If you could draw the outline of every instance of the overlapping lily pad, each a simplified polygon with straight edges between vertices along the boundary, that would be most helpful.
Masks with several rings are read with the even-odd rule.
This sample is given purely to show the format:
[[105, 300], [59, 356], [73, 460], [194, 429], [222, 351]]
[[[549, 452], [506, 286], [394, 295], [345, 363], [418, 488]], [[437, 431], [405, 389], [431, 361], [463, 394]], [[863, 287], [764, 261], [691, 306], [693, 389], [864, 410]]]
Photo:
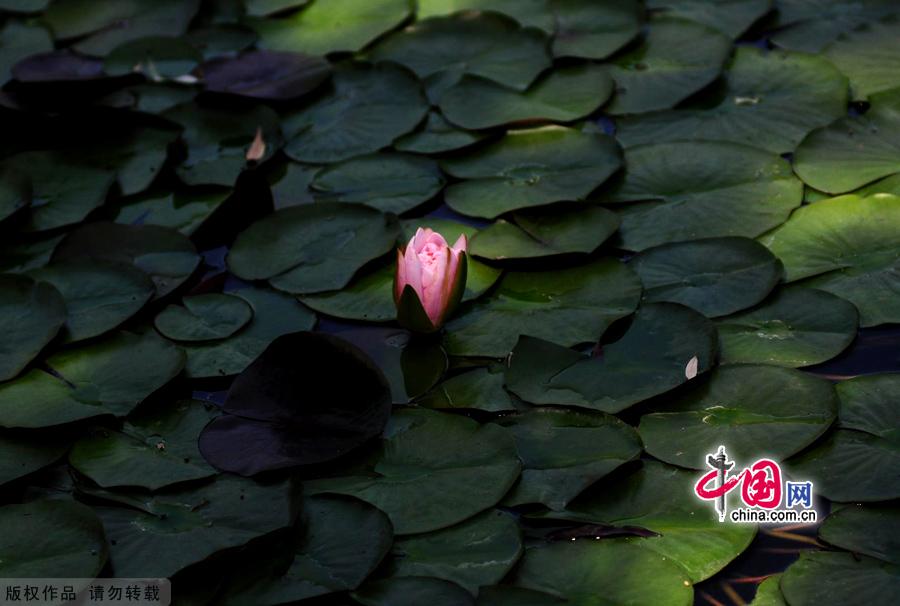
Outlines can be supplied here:
[[210, 293], [183, 298], [183, 306], [170, 305], [156, 316], [154, 324], [161, 334], [176, 341], [207, 341], [227, 338], [245, 326], [253, 318], [253, 311], [249, 304], [239, 297], [225, 294]]
[[425, 123], [417, 130], [397, 139], [394, 145], [396, 150], [422, 154], [434, 154], [456, 150], [469, 146], [483, 139], [486, 135], [468, 131], [456, 127], [451, 124], [439, 113], [435, 111], [430, 111], [427, 116]]
[[781, 48], [817, 54], [843, 33], [851, 31], [868, 22], [875, 21], [896, 12], [896, 6], [892, 0], [832, 0], [826, 3], [811, 3], [806, 0], [778, 0], [775, 25], [778, 29], [772, 32], [771, 40]]
[[857, 554], [861, 554], [882, 560], [900, 566], [900, 509], [894, 504], [874, 504], [870, 505], [850, 504], [830, 514], [819, 529], [820, 538], [832, 545], [842, 548]]
[[799, 560], [790, 566], [783, 574], [780, 585], [786, 600], [793, 606], [834, 605], [853, 603], [891, 604], [900, 599], [900, 566], [871, 558], [848, 553], [815, 551], [802, 553]]
[[30, 180], [27, 176], [16, 170], [4, 167], [0, 167], [0, 221], [3, 221], [31, 203], [32, 193], [32, 188]]
[[122, 201], [112, 208], [112, 220], [117, 223], [135, 225], [156, 225], [173, 229], [190, 237], [214, 213], [231, 194], [230, 188], [204, 188], [166, 193], [151, 192]]
[[705, 0], [648, 0], [647, 7], [652, 10], [659, 10], [665, 15], [670, 15], [692, 20], [709, 26], [719, 30], [732, 38], [737, 38], [743, 33], [755, 22], [762, 17], [771, 9], [773, 4], [773, 0], [720, 0], [709, 2]]
[[111, 76], [122, 76], [134, 73], [143, 74], [152, 81], [174, 80], [187, 76], [199, 66], [203, 58], [199, 50], [184, 38], [164, 36], [151, 36], [128, 41], [115, 47], [104, 59], [104, 72]]
[[331, 74], [330, 64], [324, 59], [291, 52], [278, 52], [257, 50], [244, 53], [237, 57], [225, 57], [215, 59], [203, 65], [204, 85], [210, 91], [261, 99], [279, 101], [295, 99], [311, 92], [321, 85]]
[[751, 606], [787, 606], [780, 589], [780, 584], [781, 574], [773, 574], [766, 578], [758, 587]]
[[482, 367], [467, 371], [452, 377], [438, 384], [433, 390], [416, 400], [417, 405], [429, 408], [465, 408], [478, 409], [490, 412], [502, 412], [516, 409], [509, 395], [503, 388], [504, 374], [497, 364], [497, 368], [487, 367]]
[[867, 100], [871, 95], [897, 87], [897, 81], [895, 75], [900, 68], [900, 22], [895, 18], [878, 21], [871, 21], [838, 37], [824, 52], [839, 70], [849, 78], [854, 99], [859, 100]]
[[621, 153], [612, 137], [558, 126], [548, 126], [543, 128], [511, 131], [501, 140], [462, 157], [445, 160], [441, 165], [450, 175], [467, 181], [449, 186], [444, 194], [447, 204], [457, 212], [476, 217], [492, 218], [509, 211], [557, 202], [582, 200], [621, 167]]
[[0, 435], [0, 486], [46, 467], [62, 457], [71, 445], [71, 438], [64, 433], [40, 431], [19, 431], [1, 430]]
[[613, 413], [679, 386], [692, 378], [687, 371], [688, 364], [695, 359], [697, 374], [711, 368], [715, 357], [716, 337], [713, 324], [696, 312], [680, 305], [661, 303], [643, 305], [625, 335], [616, 342], [603, 346], [598, 356], [589, 356], [543, 340], [522, 336], [513, 351], [507, 376], [507, 388], [524, 400], [535, 404], [576, 406]]
[[552, 48], [555, 57], [578, 57], [590, 59], [604, 59], [623, 47], [639, 34], [641, 23], [641, 6], [634, 0], [550, 0], [550, 4], [556, 16], [557, 29]]
[[51, 284], [12, 274], [0, 274], [0, 331], [5, 336], [0, 342], [0, 382], [15, 377], [55, 337], [66, 321], [67, 313], [65, 302], [60, 292]]
[[523, 26], [529, 26], [543, 30], [549, 34], [553, 34], [556, 26], [553, 13], [545, 0], [417, 0], [417, 17], [420, 19], [451, 14], [465, 10], [491, 11], [504, 14], [516, 20]]
[[48, 29], [41, 25], [8, 18], [0, 29], [0, 37], [5, 41], [0, 50], [0, 81], [5, 83], [10, 79], [13, 66], [21, 60], [32, 55], [53, 50], [53, 40]]

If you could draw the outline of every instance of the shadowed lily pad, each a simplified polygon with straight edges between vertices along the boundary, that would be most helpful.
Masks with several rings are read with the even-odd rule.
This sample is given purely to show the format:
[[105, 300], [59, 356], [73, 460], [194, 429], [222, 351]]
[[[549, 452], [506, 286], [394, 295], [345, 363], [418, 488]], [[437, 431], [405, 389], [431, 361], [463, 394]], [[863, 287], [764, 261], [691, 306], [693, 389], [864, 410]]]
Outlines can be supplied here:
[[190, 236], [210, 217], [232, 193], [231, 189], [217, 187], [209, 189], [205, 188], [184, 190], [170, 193], [148, 193], [122, 201], [113, 207], [112, 216], [114, 222], [129, 225], [156, 225], [173, 229]]
[[590, 59], [604, 59], [623, 47], [639, 34], [641, 23], [641, 7], [636, 0], [549, 0], [557, 21], [557, 30], [552, 46], [554, 57], [578, 57]]
[[[13, 19], [6, 19], [0, 31], [0, 37], [3, 41], [0, 51], [0, 83], [6, 83], [12, 75], [12, 68], [23, 59], [39, 53], [53, 51], [53, 40], [48, 30], [41, 25], [30, 22], [25, 22]], [[21, 0], [12, 0], [17, 3]]]
[[772, 9], [773, 0], [715, 0], [711, 2], [707, 0], [647, 0], [648, 9], [661, 11], [665, 15], [669, 15], [692, 20], [709, 26], [719, 30], [732, 38], [738, 38], [755, 22]]
[[26, 175], [17, 170], [4, 167], [0, 167], [0, 221], [5, 220], [30, 204], [32, 199], [32, 188], [30, 180]]
[[471, 595], [458, 585], [444, 580], [427, 577], [399, 577], [385, 579], [369, 583], [351, 594], [355, 601], [365, 606], [418, 606], [422, 604], [427, 604], [431, 606], [474, 606], [474, 601]]
[[515, 407], [508, 393], [503, 389], [504, 377], [502, 370], [488, 367], [481, 367], [454, 376], [438, 384], [433, 390], [416, 400], [416, 404], [423, 407], [435, 409], [450, 408], [464, 408], [478, 409], [490, 412], [514, 411]]
[[0, 334], [4, 335], [0, 342], [0, 381], [11, 379], [24, 369], [57, 334], [66, 321], [67, 311], [63, 296], [51, 283], [36, 281], [29, 277], [10, 274], [0, 274]]
[[807, 551], [783, 573], [780, 584], [784, 596], [791, 606], [834, 606], [851, 603], [866, 604], [891, 604], [900, 600], [900, 566], [871, 558], [848, 553], [813, 551]]
[[830, 544], [852, 552], [872, 557], [900, 566], [900, 508], [895, 504], [886, 503], [869, 505], [849, 504], [830, 514], [819, 529], [819, 537]]
[[208, 341], [227, 338], [245, 326], [253, 318], [253, 311], [249, 304], [239, 297], [225, 294], [211, 293], [183, 298], [183, 306], [170, 305], [157, 315], [154, 321], [155, 326], [165, 337], [178, 341]]
[[9, 482], [37, 471], [51, 464], [62, 457], [71, 446], [72, 440], [68, 435], [50, 431], [22, 431], [0, 430], [0, 487]]
[[775, 25], [778, 29], [771, 34], [771, 41], [781, 48], [809, 53], [819, 53], [843, 33], [851, 31], [864, 24], [869, 23], [896, 12], [897, 8], [893, 0], [830, 0], [824, 3], [812, 2], [805, 0], [778, 0]]
[[322, 58], [295, 53], [256, 50], [244, 53], [237, 57], [225, 57], [213, 59], [202, 66], [204, 76], [203, 80], [206, 90], [266, 100], [278, 101], [295, 99], [311, 92], [323, 83], [331, 74], [330, 64]]
[[439, 113], [431, 110], [428, 114], [425, 124], [415, 131], [403, 136], [396, 140], [394, 146], [397, 150], [421, 154], [434, 154], [456, 150], [473, 144], [483, 139], [486, 135], [457, 128], [451, 124]]

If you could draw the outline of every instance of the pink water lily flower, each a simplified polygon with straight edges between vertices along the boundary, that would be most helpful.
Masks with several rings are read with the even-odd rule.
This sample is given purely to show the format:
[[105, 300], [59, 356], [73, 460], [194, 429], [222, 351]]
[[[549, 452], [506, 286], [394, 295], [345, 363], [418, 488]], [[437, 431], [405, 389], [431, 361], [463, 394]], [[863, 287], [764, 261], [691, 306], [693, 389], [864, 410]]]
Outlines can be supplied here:
[[394, 284], [394, 297], [398, 312], [398, 321], [406, 328], [419, 332], [434, 332], [440, 328], [462, 299], [465, 285], [467, 263], [466, 259], [467, 239], [463, 233], [451, 248], [443, 236], [428, 228], [419, 228], [404, 250], [398, 250], [397, 267]]

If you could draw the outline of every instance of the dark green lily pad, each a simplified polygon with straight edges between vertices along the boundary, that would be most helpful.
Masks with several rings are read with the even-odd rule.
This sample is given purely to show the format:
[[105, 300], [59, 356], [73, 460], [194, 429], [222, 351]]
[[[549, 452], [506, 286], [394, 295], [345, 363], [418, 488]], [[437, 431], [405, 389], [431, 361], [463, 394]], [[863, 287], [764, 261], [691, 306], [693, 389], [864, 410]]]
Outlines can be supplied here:
[[565, 599], [544, 592], [508, 585], [496, 585], [492, 586], [485, 586], [480, 589], [476, 602], [476, 606], [558, 606], [565, 603]]
[[30, 236], [5, 242], [0, 245], [0, 271], [7, 273], [22, 273], [42, 267], [49, 263], [51, 255], [59, 242], [63, 239], [64, 235], [39, 234], [35, 236]]
[[67, 261], [53, 264], [29, 273], [34, 279], [51, 284], [58, 290], [64, 299], [67, 314], [63, 334], [64, 342], [70, 343], [96, 337], [115, 328], [139, 312], [155, 295], [154, 283], [146, 273], [128, 263], [95, 259]]
[[[603, 346], [598, 356], [589, 356], [551, 343], [523, 335], [513, 351], [507, 376], [507, 388], [525, 401], [543, 405], [569, 405], [615, 413], [639, 402], [671, 390], [712, 367], [715, 355], [716, 336], [713, 324], [696, 312], [680, 305], [660, 303], [643, 305], [625, 335], [616, 342]], [[692, 362], [697, 366], [689, 373]]]
[[172, 80], [191, 74], [203, 60], [201, 52], [184, 38], [164, 36], [152, 36], [127, 41], [113, 49], [104, 59], [104, 72], [111, 76], [121, 76], [135, 73], [144, 75], [152, 82]]
[[725, 238], [711, 238], [664, 245], [648, 249], [635, 256], [631, 263], [644, 285], [644, 300], [650, 302], [671, 302], [683, 304], [709, 317], [726, 315], [751, 307], [766, 298], [782, 277], [783, 269], [780, 261], [762, 245], [748, 238], [729, 237]]
[[582, 411], [571, 411], [553, 408], [545, 408], [502, 417], [498, 422], [509, 429], [515, 437], [518, 454], [524, 465], [520, 481], [503, 501], [506, 506], [541, 503], [554, 510], [561, 510], [587, 487], [625, 463], [638, 457], [642, 451], [640, 438], [631, 427], [611, 415]]
[[111, 223], [87, 223], [70, 232], [59, 244], [53, 252], [52, 263], [74, 260], [95, 261], [115, 261], [132, 264], [150, 276], [156, 288], [156, 297], [160, 298], [175, 290], [191, 276], [201, 261], [193, 244], [183, 235], [167, 228], [151, 225], [123, 225]]
[[434, 154], [456, 150], [469, 146], [483, 139], [486, 135], [457, 128], [451, 124], [439, 113], [435, 111], [430, 111], [424, 124], [417, 130], [401, 137], [395, 141], [394, 147], [400, 151], [423, 154]]
[[[572, 604], [601, 604], [601, 599], [611, 604], [665, 604], [673, 606], [687, 606], [693, 603], [693, 591], [690, 580], [682, 568], [665, 556], [626, 543], [618, 538], [609, 540], [565, 542], [531, 548], [526, 553], [513, 581], [516, 585], [562, 597]], [[602, 599], [597, 595], [602, 590]]]
[[209, 91], [273, 101], [293, 100], [307, 94], [319, 87], [331, 74], [330, 64], [321, 57], [314, 57], [296, 53], [255, 50], [246, 52], [237, 57], [220, 57], [203, 64], [204, 87]]
[[850, 504], [828, 515], [819, 530], [819, 537], [830, 544], [855, 553], [870, 556], [900, 566], [900, 508], [895, 504], [874, 504], [870, 505]]
[[122, 332], [90, 345], [60, 352], [44, 361], [50, 372], [35, 368], [16, 380], [0, 385], [0, 426], [34, 428], [51, 426], [102, 415], [125, 416], [147, 397], [179, 374], [185, 362], [184, 353], [151, 331], [143, 335]]
[[497, 425], [481, 425], [464, 417], [420, 409], [409, 409], [395, 412], [386, 431], [384, 441], [371, 475], [363, 475], [315, 480], [306, 484], [308, 492], [348, 494], [369, 502], [388, 514], [398, 535], [428, 532], [451, 526], [497, 504], [518, 478], [520, 467], [512, 435]]
[[276, 210], [287, 207], [315, 202], [309, 187], [320, 167], [301, 164], [289, 161], [268, 174], [273, 200], [273, 205]]
[[553, 54], [557, 57], [578, 57], [590, 59], [604, 59], [623, 47], [639, 34], [641, 23], [641, 6], [634, 0], [550, 0], [550, 4], [556, 16], [557, 24], [557, 31], [553, 41]]
[[509, 211], [557, 202], [582, 200], [621, 167], [621, 152], [613, 138], [607, 136], [558, 126], [548, 126], [543, 128], [511, 131], [499, 141], [464, 156], [443, 161], [442, 168], [451, 175], [467, 181], [449, 186], [444, 194], [447, 204], [456, 211], [471, 216], [492, 218]]
[[329, 91], [310, 105], [285, 117], [282, 125], [289, 141], [284, 151], [294, 160], [312, 163], [331, 163], [374, 152], [390, 145], [399, 137], [412, 131], [426, 115], [428, 106], [418, 80], [410, 72], [390, 64], [369, 65], [361, 64], [345, 64], [335, 68]]
[[502, 369], [482, 367], [459, 374], [442, 382], [431, 391], [415, 401], [419, 406], [436, 409], [447, 408], [463, 408], [478, 409], [490, 412], [502, 412], [516, 409], [509, 395], [503, 388], [504, 376]]
[[781, 574], [774, 574], [767, 577], [758, 587], [753, 600], [749, 606], [787, 606], [780, 589]]
[[17, 431], [1, 430], [0, 435], [0, 487], [9, 482], [25, 476], [46, 467], [59, 459], [67, 452], [71, 445], [72, 439], [66, 435], [51, 431]]
[[221, 188], [203, 189], [196, 190], [192, 189], [167, 193], [149, 193], [122, 201], [113, 207], [112, 214], [113, 221], [120, 224], [141, 225], [156, 225], [173, 229], [190, 236], [211, 216], [232, 193], [231, 189]]
[[553, 14], [545, 0], [417, 0], [417, 18], [421, 20], [431, 17], [446, 15], [465, 10], [491, 11], [504, 14], [514, 19], [522, 25], [538, 28], [550, 34], [554, 33], [556, 26]]
[[743, 46], [737, 48], [722, 85], [708, 98], [694, 106], [625, 118], [617, 122], [617, 137], [624, 147], [667, 141], [688, 140], [717, 140], [758, 146], [776, 153], [791, 152], [807, 133], [845, 115], [848, 99], [846, 78], [827, 60], [819, 56], [764, 50]]
[[400, 538], [394, 544], [392, 551], [393, 558], [390, 562], [390, 574], [394, 577], [433, 577], [453, 582], [477, 595], [480, 586], [499, 582], [512, 568], [523, 552], [521, 530], [513, 517], [500, 511], [490, 510], [454, 526], [426, 534]]
[[380, 580], [367, 584], [351, 594], [355, 601], [365, 606], [416, 606], [427, 603], [431, 606], [474, 606], [474, 601], [472, 597], [467, 591], [455, 584], [445, 580], [426, 577], [401, 577]]
[[386, 153], [359, 157], [326, 167], [317, 173], [311, 184], [318, 201], [360, 203], [387, 212], [400, 214], [410, 210], [434, 197], [442, 189], [445, 180], [436, 162], [429, 159], [407, 154], [390, 154]]
[[850, 81], [852, 93], [855, 100], [868, 100], [871, 95], [897, 87], [896, 73], [900, 68], [900, 21], [894, 18], [867, 23], [838, 37], [823, 53]]
[[386, 32], [400, 25], [411, 13], [410, 3], [406, 0], [331, 0], [327, 2], [313, 2], [299, 11], [283, 18], [253, 20], [248, 23], [259, 33], [261, 46], [270, 50], [295, 52], [310, 55], [323, 55], [334, 52], [357, 52]]
[[900, 498], [900, 479], [894, 471], [900, 463], [900, 439], [896, 427], [896, 421], [900, 390], [900, 374], [882, 374], [855, 378], [838, 384], [837, 389], [840, 400], [837, 429], [821, 441], [788, 462], [788, 469], [792, 476], [814, 481], [815, 492], [832, 500], [845, 502], [890, 500]]
[[740, 37], [750, 26], [764, 15], [769, 12], [773, 4], [773, 0], [714, 0], [710, 2], [706, 0], [648, 0], [647, 7], [652, 10], [660, 11], [665, 15], [670, 15], [692, 20], [715, 28], [734, 39]]
[[249, 304], [239, 297], [226, 294], [210, 293], [183, 298], [183, 306], [170, 305], [157, 315], [154, 321], [155, 328], [166, 337], [178, 341], [207, 341], [228, 338], [250, 322], [253, 316], [253, 311]]
[[721, 444], [727, 445], [729, 456], [742, 463], [749, 463], [760, 454], [760, 445], [765, 444], [765, 455], [778, 462], [800, 451], [821, 436], [831, 425], [837, 415], [837, 397], [831, 384], [827, 381], [796, 370], [762, 365], [736, 365], [721, 367], [713, 371], [709, 379], [675, 400], [656, 407], [653, 412], [641, 417], [639, 431], [647, 452], [665, 462], [693, 469], [706, 469], [706, 455]]
[[732, 50], [731, 40], [717, 30], [691, 20], [670, 18], [663, 16], [651, 20], [646, 38], [632, 50], [613, 59], [610, 64], [609, 72], [616, 84], [616, 94], [604, 110], [613, 115], [631, 114], [671, 108], [706, 86], [719, 76]]
[[780, 585], [787, 602], [793, 606], [828, 606], [846, 604], [892, 604], [900, 600], [900, 566], [874, 559], [849, 553], [809, 551], [801, 553], [799, 560], [792, 564], [783, 574]]
[[566, 269], [528, 272], [513, 272], [505, 274], [490, 297], [479, 300], [461, 309], [457, 317], [448, 324], [444, 347], [452, 355], [503, 357], [510, 352], [524, 330], [531, 336], [550, 340], [560, 345], [567, 346], [596, 341], [611, 323], [633, 312], [640, 298], [641, 286], [638, 278], [628, 267], [613, 259], [601, 260]]
[[786, 223], [760, 239], [784, 264], [786, 281], [793, 282], [806, 278], [800, 284], [830, 292], [853, 303], [860, 312], [860, 325], [865, 327], [900, 321], [900, 300], [896, 295], [900, 287], [900, 244], [896, 236], [896, 226], [900, 220], [900, 197], [886, 194], [867, 197], [848, 195], [822, 201], [797, 209]]
[[102, 487], [135, 486], [155, 490], [181, 482], [206, 478], [216, 474], [216, 470], [206, 463], [199, 451], [197, 441], [200, 431], [219, 413], [211, 405], [193, 401], [177, 401], [149, 410], [140, 410], [126, 421], [121, 431], [96, 428], [76, 442], [69, 455], [69, 461], [74, 468]]
[[853, 304], [829, 293], [811, 288], [791, 287], [779, 290], [755, 308], [716, 320], [719, 336], [720, 362], [724, 364], [743, 363], [761, 363], [792, 367], [808, 366], [824, 362], [838, 355], [856, 338], [858, 313]]
[[168, 128], [137, 127], [113, 133], [94, 143], [90, 147], [79, 152], [79, 160], [98, 169], [114, 171], [120, 192], [125, 197], [145, 191], [158, 176], [167, 160], [169, 146], [177, 140], [180, 134], [178, 129]]
[[31, 22], [25, 22], [13, 19], [6, 19], [0, 31], [0, 59], [0, 83], [5, 83], [12, 77], [12, 69], [19, 61], [35, 54], [53, 51], [53, 40], [48, 30], [41, 25]]
[[616, 232], [619, 222], [617, 215], [599, 206], [572, 205], [563, 209], [558, 204], [546, 208], [525, 210], [512, 215], [512, 222], [500, 218], [473, 238], [470, 248], [472, 255], [494, 260], [542, 257], [572, 253], [588, 254], [594, 251], [605, 241]]
[[32, 197], [32, 188], [30, 180], [26, 175], [16, 170], [0, 166], [0, 221], [4, 220], [30, 204]]
[[789, 163], [769, 152], [725, 142], [691, 141], [640, 146], [628, 149], [625, 154], [626, 171], [623, 179], [600, 198], [606, 202], [630, 202], [627, 206], [617, 207], [622, 223], [619, 239], [622, 247], [631, 250], [639, 250], [665, 243], [721, 236], [740, 236], [755, 237], [781, 224], [802, 201], [803, 185], [793, 174]]
[[6, 579], [51, 578], [83, 579], [95, 577], [101, 571], [108, 557], [108, 548], [102, 525], [90, 508], [74, 501], [47, 500], [0, 506], [0, 526], [5, 530], [0, 537], [0, 575]]
[[57, 334], [66, 321], [67, 312], [65, 302], [60, 292], [51, 284], [44, 282], [38, 282], [28, 277], [9, 274], [0, 274], [0, 334], [5, 336], [0, 341], [0, 381], [11, 379], [24, 369]]
[[519, 92], [480, 77], [465, 76], [456, 84], [444, 91], [440, 98], [440, 109], [450, 122], [467, 129], [484, 129], [506, 124], [544, 122], [571, 122], [588, 116], [604, 104], [613, 92], [613, 82], [605, 68], [589, 64], [584, 64], [552, 70], [543, 75], [526, 92]]
[[830, 0], [825, 3], [812, 3], [807, 0], [778, 0], [775, 25], [779, 28], [771, 34], [771, 41], [782, 48], [810, 53], [819, 53], [843, 33], [851, 31], [864, 24], [880, 19], [897, 11], [896, 4], [891, 0]]
[[374, 209], [360, 205], [337, 203], [322, 203], [285, 208], [269, 215], [253, 224], [241, 233], [230, 250], [227, 258], [229, 270], [237, 276], [247, 280], [269, 279], [276, 288], [295, 294], [313, 293], [343, 288], [364, 264], [390, 251], [394, 246], [399, 230], [396, 221]]
[[301, 7], [309, 3], [311, 0], [243, 0], [243, 4], [247, 15], [252, 16], [265, 16], [292, 9]]

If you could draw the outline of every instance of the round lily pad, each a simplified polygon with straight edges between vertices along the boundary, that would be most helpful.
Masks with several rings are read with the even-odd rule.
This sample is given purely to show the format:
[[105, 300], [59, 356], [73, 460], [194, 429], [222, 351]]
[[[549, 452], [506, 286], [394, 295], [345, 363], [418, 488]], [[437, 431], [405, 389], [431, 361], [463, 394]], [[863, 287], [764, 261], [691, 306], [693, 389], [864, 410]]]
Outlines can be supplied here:
[[451, 526], [497, 504], [519, 476], [520, 466], [512, 436], [504, 429], [495, 425], [481, 425], [464, 417], [421, 409], [408, 409], [395, 412], [386, 431], [382, 447], [376, 458], [371, 474], [314, 480], [305, 484], [309, 493], [337, 493], [355, 496], [376, 506], [390, 516], [396, 533], [402, 535], [428, 532]]
[[66, 321], [67, 313], [65, 302], [62, 295], [52, 284], [36, 281], [28, 277], [10, 274], [0, 274], [0, 332], [4, 337], [0, 342], [0, 381], [11, 379], [24, 369], [57, 334]]
[[331, 68], [327, 60], [297, 53], [256, 50], [246, 52], [236, 57], [220, 57], [203, 64], [203, 80], [206, 90], [240, 96], [273, 101], [292, 100], [307, 94], [318, 88], [331, 75]]
[[51, 464], [61, 458], [71, 446], [72, 439], [66, 435], [51, 431], [19, 431], [1, 430], [0, 435], [0, 487], [7, 483], [37, 471]]
[[707, 140], [728, 141], [761, 147], [777, 154], [791, 152], [807, 133], [846, 114], [848, 96], [846, 79], [827, 59], [812, 55], [763, 50], [747, 46], [736, 48], [733, 60], [725, 73], [723, 85], [695, 105], [678, 109], [651, 113], [617, 120], [617, 137], [624, 147], [667, 141], [688, 140]]
[[452, 581], [476, 595], [481, 586], [499, 582], [513, 567], [523, 552], [521, 530], [513, 517], [501, 511], [490, 510], [457, 525], [430, 533], [399, 538], [393, 545], [390, 563], [390, 574], [394, 577], [431, 577]]
[[317, 173], [311, 184], [318, 201], [360, 203], [387, 212], [400, 214], [410, 210], [434, 197], [442, 189], [445, 180], [436, 162], [429, 159], [407, 154], [393, 154], [384, 153], [355, 158], [326, 167]]
[[755, 22], [769, 12], [772, 7], [772, 0], [715, 0], [711, 2], [704, 0], [648, 0], [647, 5], [649, 9], [659, 11], [668, 16], [674, 16], [695, 21], [717, 29], [732, 38], [738, 38]]
[[522, 336], [513, 350], [507, 377], [507, 387], [523, 400], [536, 404], [577, 406], [613, 413], [679, 386], [692, 378], [687, 370], [692, 361], [696, 360], [696, 374], [711, 369], [715, 355], [716, 335], [712, 323], [696, 312], [680, 305], [661, 303], [642, 305], [626, 334], [618, 341], [602, 346], [599, 356], [589, 356], [540, 339]]
[[765, 444], [765, 454], [773, 460], [781, 461], [805, 448], [825, 432], [836, 418], [838, 398], [829, 382], [796, 370], [762, 365], [734, 365], [721, 367], [713, 371], [709, 379], [675, 400], [653, 408], [654, 412], [641, 416], [639, 430], [647, 452], [668, 463], [694, 469], [705, 469], [706, 455], [722, 444], [726, 445], [730, 456], [738, 461], [749, 463], [760, 454], [760, 444]]
[[454, 583], [440, 579], [425, 577], [399, 577], [375, 581], [364, 586], [351, 594], [355, 601], [365, 606], [417, 606], [421, 604], [428, 604], [432, 606], [474, 606], [474, 600], [468, 592]]
[[874, 559], [849, 553], [812, 551], [807, 551], [783, 573], [780, 585], [787, 602], [793, 606], [827, 606], [853, 603], [862, 604], [891, 604], [900, 600], [900, 566]]
[[449, 123], [441, 114], [435, 111], [430, 111], [427, 116], [425, 123], [415, 131], [401, 137], [395, 141], [394, 146], [397, 150], [402, 151], [421, 154], [435, 154], [460, 149], [476, 143], [484, 138], [486, 134], [473, 132], [458, 128]]
[[32, 189], [30, 179], [24, 174], [16, 170], [0, 166], [0, 221], [4, 220], [30, 204], [32, 197]]
[[896, 236], [896, 226], [900, 224], [900, 198], [886, 193], [867, 197], [848, 195], [822, 201], [797, 209], [786, 223], [759, 239], [784, 263], [786, 281], [793, 282], [806, 278], [801, 284], [833, 293], [853, 303], [860, 312], [860, 325], [865, 327], [900, 321], [900, 300], [896, 296], [900, 283], [900, 244]]
[[631, 114], [671, 108], [709, 84], [719, 76], [732, 50], [731, 40], [717, 30], [693, 21], [662, 16], [650, 20], [647, 37], [632, 50], [616, 57], [610, 63], [609, 72], [616, 84], [616, 94], [604, 111], [613, 115]]
[[740, 236], [755, 237], [781, 224], [802, 201], [803, 185], [793, 174], [789, 163], [770, 152], [726, 142], [691, 141], [648, 145], [628, 149], [625, 154], [626, 171], [622, 180], [600, 196], [601, 200], [612, 203], [629, 202], [627, 206], [616, 207], [621, 219], [620, 246], [630, 250], [639, 250], [665, 243], [721, 236]]
[[154, 321], [156, 327], [165, 337], [178, 341], [206, 341], [227, 338], [245, 326], [253, 318], [253, 311], [249, 304], [239, 297], [225, 294], [211, 293], [183, 298], [183, 306], [170, 305], [157, 315]]
[[282, 125], [288, 140], [285, 151], [294, 161], [314, 163], [331, 163], [374, 152], [390, 145], [399, 137], [412, 131], [426, 115], [429, 106], [414, 75], [396, 65], [382, 64], [371, 66], [363, 64], [344, 64], [335, 68], [328, 92], [306, 107], [285, 116]]
[[895, 504], [886, 503], [868, 505], [850, 504], [830, 514], [819, 529], [819, 537], [830, 544], [852, 552], [876, 558], [900, 566], [900, 508]]
[[0, 507], [0, 525], [4, 530], [0, 539], [0, 574], [3, 578], [12, 579], [43, 578], [91, 579], [100, 573], [108, 557], [108, 548], [102, 525], [90, 508], [74, 501], [45, 500], [21, 504], [13, 504]]
[[770, 297], [754, 308], [715, 320], [719, 335], [720, 360], [722, 364], [743, 363], [761, 363], [792, 367], [808, 366], [824, 362], [836, 356], [856, 338], [859, 313], [851, 303], [824, 291], [810, 288], [791, 287], [778, 290]]
[[762, 245], [748, 238], [729, 237], [725, 238], [711, 238], [664, 245], [644, 250], [630, 262], [644, 285], [644, 300], [650, 302], [671, 302], [683, 304], [709, 317], [723, 316], [751, 307], [766, 298], [782, 277], [783, 269], [780, 261]]
[[343, 288], [348, 284], [358, 269], [368, 262], [390, 251], [394, 246], [399, 231], [396, 221], [374, 209], [354, 204], [322, 203], [285, 208], [269, 215], [253, 224], [240, 234], [228, 254], [228, 266], [231, 272], [246, 280], [268, 279], [275, 288], [295, 294], [319, 292]]
[[642, 8], [636, 0], [550, 0], [550, 4], [556, 16], [557, 29], [552, 48], [555, 57], [578, 57], [590, 59], [604, 59], [623, 47], [640, 33]]
[[517, 450], [524, 467], [520, 481], [503, 501], [506, 506], [541, 503], [555, 510], [564, 509], [568, 503], [586, 488], [623, 464], [638, 457], [643, 450], [636, 432], [629, 426], [611, 415], [582, 411], [572, 411], [554, 408], [544, 408], [503, 417], [497, 422], [509, 429], [515, 437]]
[[584, 132], [559, 126], [548, 126], [535, 129], [511, 131], [498, 141], [464, 156], [443, 161], [442, 168], [451, 175], [466, 181], [452, 185], [445, 192], [446, 203], [454, 210], [466, 215], [487, 218], [492, 218], [509, 211], [557, 202], [582, 200], [621, 167], [621, 152], [613, 138], [604, 135]]
[[151, 331], [142, 335], [121, 332], [87, 346], [61, 351], [45, 360], [48, 370], [34, 369], [16, 380], [0, 385], [0, 426], [33, 428], [51, 426], [102, 415], [125, 416], [148, 396], [180, 373], [185, 361], [184, 353]]
[[466, 129], [482, 129], [509, 124], [557, 121], [562, 122], [571, 122], [588, 116], [605, 103], [613, 91], [613, 82], [605, 68], [589, 64], [572, 66], [549, 71], [542, 76], [524, 92], [519, 92], [486, 79], [474, 76], [465, 76], [456, 84], [444, 91], [440, 98], [440, 110], [449, 121]]
[[513, 272], [505, 274], [489, 297], [478, 300], [466, 307], [448, 324], [444, 346], [451, 355], [502, 357], [510, 352], [521, 334], [547, 339], [565, 347], [597, 340], [611, 323], [631, 313], [637, 305], [641, 290], [639, 279], [630, 269], [613, 259], [603, 259], [566, 269], [525, 272]]
[[859, 100], [867, 100], [871, 95], [897, 87], [897, 81], [895, 76], [900, 67], [900, 21], [895, 17], [878, 21], [868, 22], [861, 26], [840, 36], [825, 49], [824, 53], [840, 71], [849, 78], [854, 99]]

